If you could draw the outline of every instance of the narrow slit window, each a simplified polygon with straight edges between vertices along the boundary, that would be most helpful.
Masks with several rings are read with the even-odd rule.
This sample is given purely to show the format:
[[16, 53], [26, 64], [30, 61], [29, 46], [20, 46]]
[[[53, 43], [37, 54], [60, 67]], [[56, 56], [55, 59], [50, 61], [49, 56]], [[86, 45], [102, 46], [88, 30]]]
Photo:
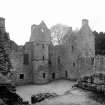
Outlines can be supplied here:
[[49, 65], [51, 65], [52, 64], [50, 59], [49, 61]]
[[44, 57], [43, 55], [43, 62], [45, 58]]
[[58, 57], [58, 64], [60, 64], [60, 57]]
[[75, 63], [73, 61], [73, 67], [75, 67]]
[[74, 46], [72, 44], [72, 53], [74, 50]]
[[24, 54], [23, 63], [23, 64], [28, 65], [29, 63], [29, 54]]
[[44, 48], [44, 44], [42, 44], [42, 48]]
[[68, 72], [66, 70], [65, 72], [65, 76], [67, 79], [68, 75]]
[[91, 61], [91, 65], [95, 64], [94, 63], [94, 58], [92, 56]]
[[55, 79], [55, 73], [52, 73], [52, 79]]
[[45, 80], [46, 75], [47, 74], [43, 73], [43, 77]]

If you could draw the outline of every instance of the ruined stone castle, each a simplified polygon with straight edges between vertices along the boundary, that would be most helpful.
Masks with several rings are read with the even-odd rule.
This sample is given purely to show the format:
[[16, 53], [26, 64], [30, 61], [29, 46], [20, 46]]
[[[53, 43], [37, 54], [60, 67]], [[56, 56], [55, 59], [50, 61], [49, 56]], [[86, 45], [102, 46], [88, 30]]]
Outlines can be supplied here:
[[[49, 82], [53, 80], [60, 79], [68, 79], [73, 80], [77, 79], [82, 76], [95, 71], [103, 71], [105, 70], [104, 65], [105, 61], [105, 57], [100, 55], [96, 56], [95, 55], [95, 37], [91, 30], [89, 26], [89, 23], [87, 19], [83, 19], [82, 21], [82, 25], [79, 31], [74, 31], [70, 28], [66, 34], [63, 39], [63, 44], [54, 46], [51, 41], [51, 33], [50, 29], [48, 29], [46, 25], [43, 21], [38, 25], [32, 25], [31, 30], [31, 36], [29, 42], [26, 42], [24, 46], [19, 46], [14, 42], [9, 39], [9, 35], [7, 34], [6, 46], [6, 50], [9, 55], [9, 56], [12, 66], [10, 77], [17, 85], [32, 84], [40, 84]], [[0, 28], [2, 31], [2, 33], [7, 33], [5, 29], [5, 19], [0, 18]], [[4, 37], [4, 34], [1, 35]]]

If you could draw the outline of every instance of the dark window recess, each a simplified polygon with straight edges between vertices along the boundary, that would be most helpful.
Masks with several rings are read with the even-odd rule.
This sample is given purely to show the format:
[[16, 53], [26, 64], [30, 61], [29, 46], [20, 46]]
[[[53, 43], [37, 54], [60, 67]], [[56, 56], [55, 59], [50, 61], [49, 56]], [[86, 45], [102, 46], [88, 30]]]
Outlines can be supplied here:
[[68, 75], [68, 72], [66, 70], [65, 72], [65, 76], [67, 79]]
[[47, 74], [43, 73], [43, 77], [45, 80], [46, 75]]
[[43, 55], [43, 62], [45, 58], [44, 57]]
[[94, 63], [94, 58], [92, 56], [91, 61], [91, 65], [95, 64]]
[[51, 60], [48, 61], [49, 65], [53, 64], [51, 62]]
[[55, 79], [55, 73], [52, 73], [52, 79]]
[[26, 65], [30, 64], [29, 63], [29, 54], [24, 54], [24, 62], [22, 62]]
[[73, 67], [75, 67], [75, 63], [73, 61]]
[[58, 57], [58, 64], [60, 64], [60, 57]]
[[72, 44], [72, 53], [74, 50], [74, 48]]
[[44, 48], [44, 44], [42, 44], [42, 48]]
[[20, 79], [23, 80], [24, 78], [24, 74], [20, 74]]

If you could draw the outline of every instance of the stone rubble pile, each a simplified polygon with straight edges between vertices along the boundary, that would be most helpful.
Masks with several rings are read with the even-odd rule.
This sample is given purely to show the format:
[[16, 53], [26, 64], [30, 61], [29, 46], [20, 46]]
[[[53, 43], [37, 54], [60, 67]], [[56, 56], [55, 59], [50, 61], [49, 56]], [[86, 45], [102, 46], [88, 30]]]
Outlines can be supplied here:
[[33, 104], [43, 101], [43, 100], [53, 98], [59, 96], [55, 93], [38, 93], [40, 94], [32, 95], [31, 98], [31, 103]]

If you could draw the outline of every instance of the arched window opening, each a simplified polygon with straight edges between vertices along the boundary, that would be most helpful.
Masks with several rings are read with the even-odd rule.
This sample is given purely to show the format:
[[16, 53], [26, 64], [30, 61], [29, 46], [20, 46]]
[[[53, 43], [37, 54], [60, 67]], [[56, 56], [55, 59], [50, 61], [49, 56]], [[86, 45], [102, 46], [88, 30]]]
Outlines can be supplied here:
[[44, 32], [44, 29], [42, 27], [41, 31]]

